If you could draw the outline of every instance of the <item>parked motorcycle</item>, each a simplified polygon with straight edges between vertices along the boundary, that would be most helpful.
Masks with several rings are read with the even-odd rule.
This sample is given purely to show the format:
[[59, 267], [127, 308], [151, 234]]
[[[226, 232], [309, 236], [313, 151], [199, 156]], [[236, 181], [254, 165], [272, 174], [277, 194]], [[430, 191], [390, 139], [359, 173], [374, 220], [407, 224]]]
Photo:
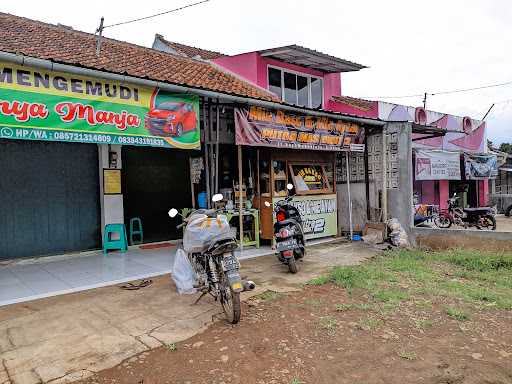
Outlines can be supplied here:
[[[196, 276], [196, 282], [194, 286], [201, 294], [195, 303], [207, 294], [211, 294], [217, 302], [219, 300], [229, 323], [235, 324], [239, 322], [241, 314], [240, 292], [255, 289], [255, 284], [251, 281], [242, 281], [239, 271], [240, 264], [233, 251], [237, 248], [236, 235], [236, 230], [231, 229], [225, 216], [220, 215], [220, 210], [210, 209], [199, 209], [190, 213], [177, 228], [185, 226], [184, 235], [184, 247]], [[212, 202], [217, 202], [223, 199], [222, 194], [217, 194], [212, 197]], [[172, 219], [178, 215], [178, 211], [174, 208], [169, 211], [169, 215]], [[216, 224], [220, 229], [214, 235], [209, 236], [211, 229]], [[186, 231], [195, 231], [192, 236]], [[186, 239], [191, 239], [186, 243]]]
[[[302, 226], [302, 221], [299, 210], [291, 204], [294, 195], [290, 195], [275, 204], [274, 211], [275, 219], [274, 230], [274, 234], [276, 242], [276, 250], [279, 261], [287, 265], [291, 273], [297, 273], [299, 268], [297, 262], [305, 256], [305, 238]], [[288, 184], [286, 189], [292, 190], [294, 185]], [[270, 202], [265, 202], [266, 207], [270, 207]]]
[[442, 228], [448, 228], [453, 224], [466, 228], [475, 226], [478, 229], [485, 229], [496, 230], [495, 210], [490, 207], [468, 208], [461, 208], [456, 206], [456, 203], [459, 198], [454, 194], [448, 201], [448, 209], [440, 213], [434, 220], [437, 227]]

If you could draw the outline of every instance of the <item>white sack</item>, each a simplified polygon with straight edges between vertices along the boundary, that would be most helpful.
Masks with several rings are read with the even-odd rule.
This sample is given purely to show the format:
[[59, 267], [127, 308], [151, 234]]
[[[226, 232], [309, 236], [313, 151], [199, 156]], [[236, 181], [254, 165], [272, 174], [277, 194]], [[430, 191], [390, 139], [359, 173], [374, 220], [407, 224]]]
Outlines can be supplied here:
[[231, 232], [230, 231], [230, 227], [226, 215], [219, 215], [215, 218], [211, 218], [204, 214], [194, 214], [190, 219], [184, 232], [183, 243], [184, 250], [187, 252], [200, 252], [210, 240], [219, 235]]
[[178, 247], [175, 257], [171, 273], [172, 278], [177, 288], [178, 294], [191, 294], [196, 293], [196, 289], [194, 287], [196, 280], [196, 276], [192, 266], [187, 256], [186, 252], [182, 249]]

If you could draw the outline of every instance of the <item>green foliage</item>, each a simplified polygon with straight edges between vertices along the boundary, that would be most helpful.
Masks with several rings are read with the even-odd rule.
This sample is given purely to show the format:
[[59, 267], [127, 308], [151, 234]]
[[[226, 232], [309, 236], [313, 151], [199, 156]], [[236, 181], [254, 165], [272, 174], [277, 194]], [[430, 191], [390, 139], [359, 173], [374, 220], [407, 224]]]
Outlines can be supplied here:
[[453, 307], [447, 307], [446, 310], [446, 314], [451, 317], [459, 321], [464, 321], [469, 320], [470, 316], [467, 313], [460, 309]]
[[503, 272], [512, 271], [512, 254], [489, 254], [472, 251], [473, 252], [465, 251], [449, 251], [447, 259], [448, 261], [453, 264], [461, 267], [469, 271], [475, 271], [484, 272], [506, 270]]
[[337, 320], [333, 317], [329, 316], [325, 316], [327, 317], [322, 317], [320, 320], [320, 327], [325, 330], [326, 330], [329, 335], [334, 335], [336, 332], [337, 325]]
[[505, 152], [509, 154], [512, 154], [512, 144], [510, 143], [501, 143], [499, 147], [499, 150], [503, 152]]
[[268, 290], [256, 296], [258, 298], [263, 301], [272, 301], [276, 300], [282, 296], [282, 294], [274, 291]]
[[403, 350], [398, 352], [398, 356], [406, 360], [412, 361], [417, 359], [417, 356], [415, 352], [410, 352]]
[[[335, 267], [327, 274], [311, 281], [311, 286], [332, 283], [344, 288], [351, 294], [355, 291], [366, 292], [374, 303], [381, 303], [377, 309], [373, 303], [367, 304], [377, 311], [395, 310], [403, 301], [414, 300], [415, 305], [425, 309], [432, 309], [431, 300], [440, 297], [460, 299], [481, 308], [489, 307], [505, 310], [512, 310], [512, 253], [496, 253], [472, 251], [454, 249], [446, 251], [428, 252], [421, 250], [402, 250], [394, 252], [387, 252], [367, 263], [357, 266]], [[362, 308], [341, 304], [335, 307], [337, 311], [343, 311]]]

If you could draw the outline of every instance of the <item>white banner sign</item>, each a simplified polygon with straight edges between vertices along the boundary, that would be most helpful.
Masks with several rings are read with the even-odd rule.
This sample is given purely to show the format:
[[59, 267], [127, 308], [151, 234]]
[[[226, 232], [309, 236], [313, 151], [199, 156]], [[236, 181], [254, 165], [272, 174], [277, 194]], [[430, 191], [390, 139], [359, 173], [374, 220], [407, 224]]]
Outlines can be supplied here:
[[416, 180], [461, 180], [460, 155], [458, 153], [443, 151], [421, 150], [417, 149], [415, 152], [416, 154], [415, 167], [415, 176]]

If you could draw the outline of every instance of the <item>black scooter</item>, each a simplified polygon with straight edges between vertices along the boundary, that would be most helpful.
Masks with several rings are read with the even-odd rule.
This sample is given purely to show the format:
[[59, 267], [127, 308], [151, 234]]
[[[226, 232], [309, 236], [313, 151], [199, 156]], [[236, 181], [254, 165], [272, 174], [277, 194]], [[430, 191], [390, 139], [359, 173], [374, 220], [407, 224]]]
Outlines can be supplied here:
[[[291, 204], [294, 195], [291, 195], [276, 203], [274, 209], [275, 219], [274, 230], [274, 234], [276, 242], [276, 250], [279, 261], [287, 265], [291, 273], [298, 273], [298, 266], [297, 261], [303, 258], [305, 254], [305, 238], [302, 226], [302, 221], [299, 210]], [[287, 184], [287, 190], [293, 189], [293, 184]], [[266, 207], [270, 207], [270, 202], [265, 202]]]
[[448, 228], [453, 224], [466, 228], [475, 226], [479, 230], [483, 229], [496, 230], [496, 221], [495, 216], [496, 212], [493, 207], [463, 208], [457, 207], [456, 203], [459, 198], [455, 194], [447, 201], [448, 205], [448, 209], [441, 212], [434, 220], [437, 227], [442, 228]]

